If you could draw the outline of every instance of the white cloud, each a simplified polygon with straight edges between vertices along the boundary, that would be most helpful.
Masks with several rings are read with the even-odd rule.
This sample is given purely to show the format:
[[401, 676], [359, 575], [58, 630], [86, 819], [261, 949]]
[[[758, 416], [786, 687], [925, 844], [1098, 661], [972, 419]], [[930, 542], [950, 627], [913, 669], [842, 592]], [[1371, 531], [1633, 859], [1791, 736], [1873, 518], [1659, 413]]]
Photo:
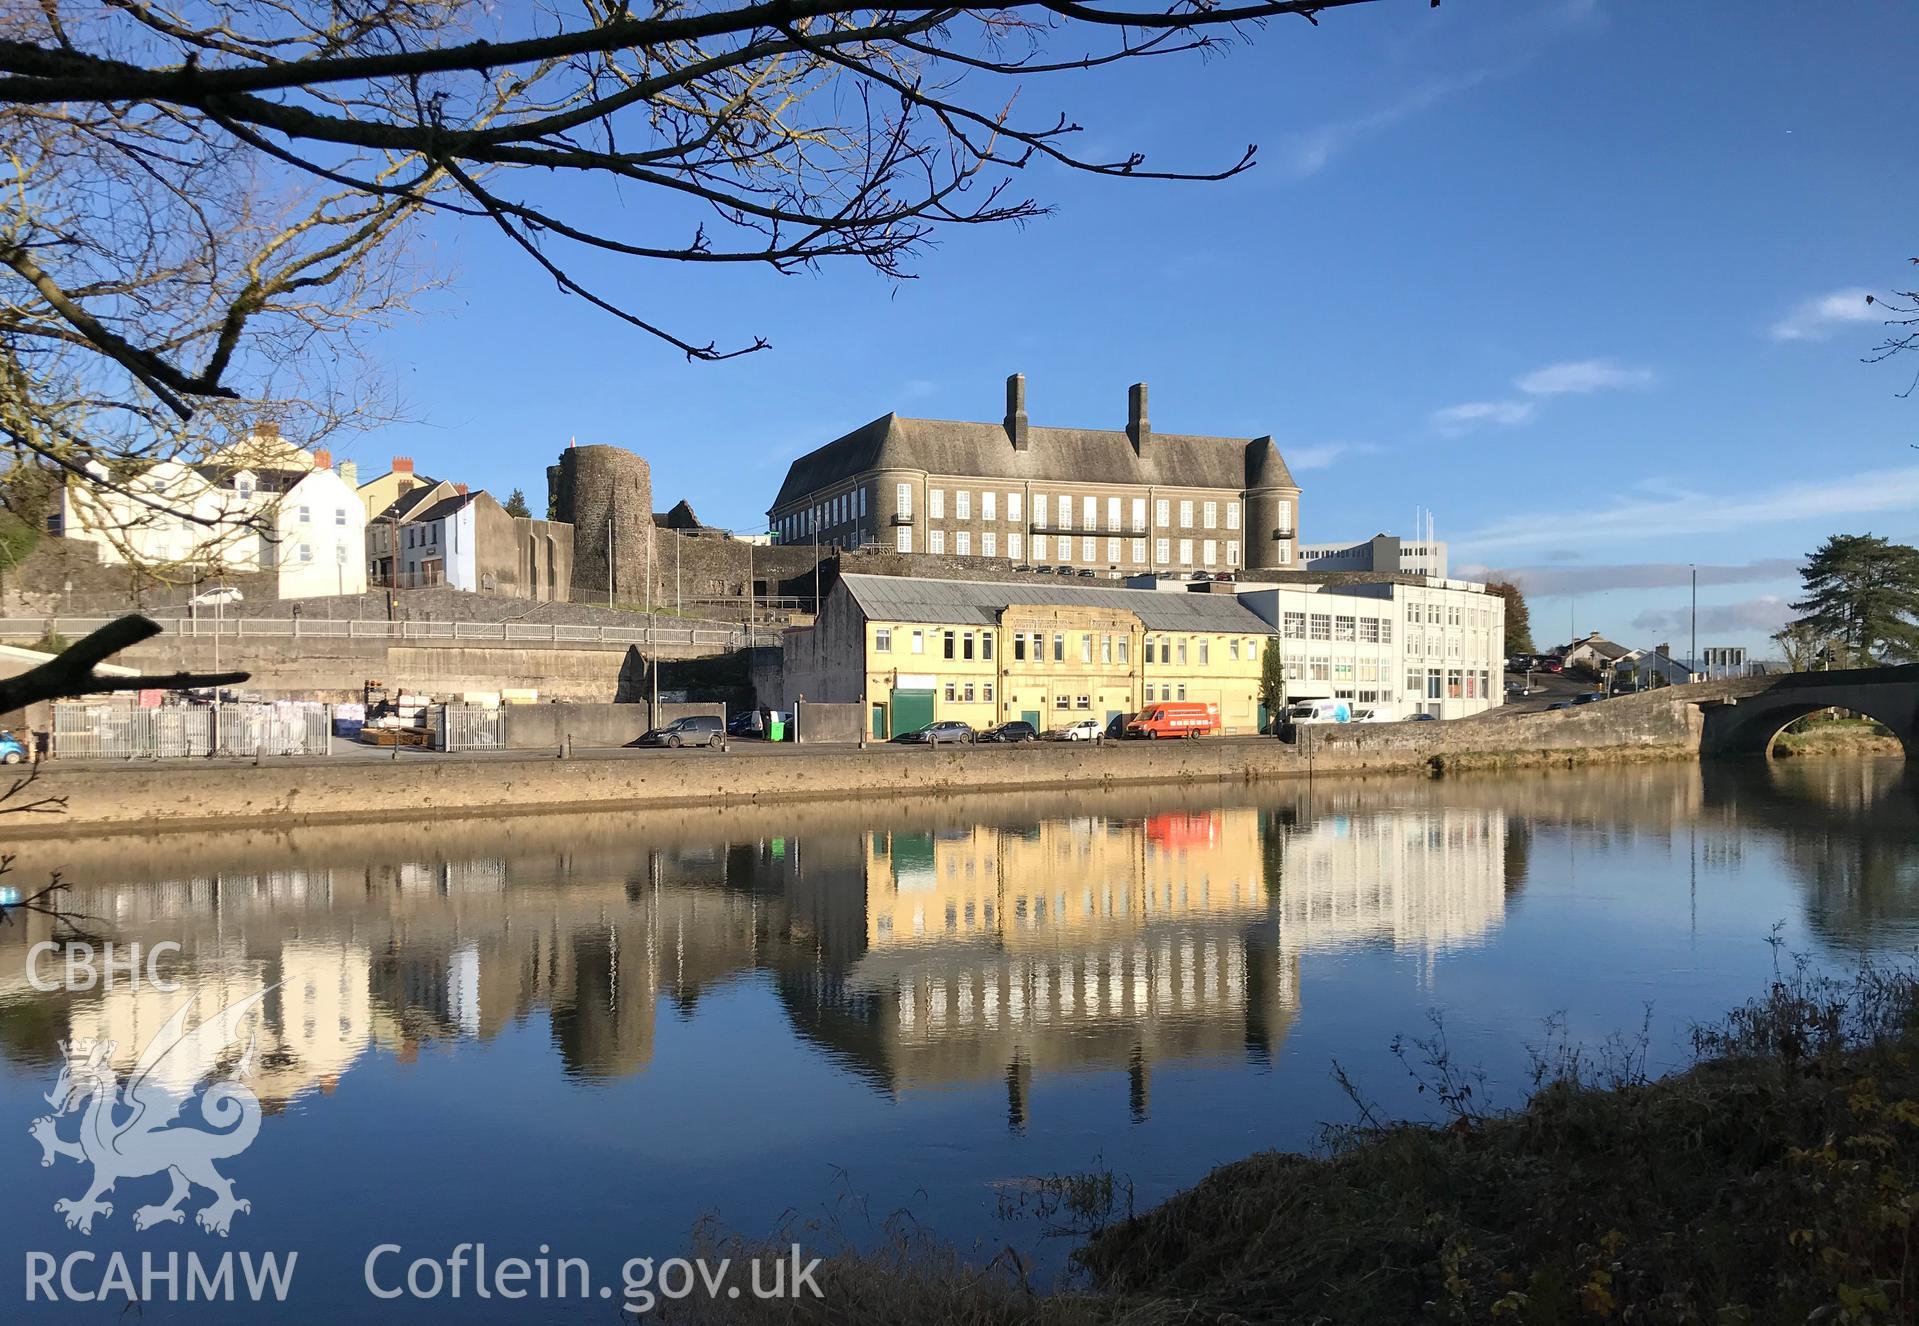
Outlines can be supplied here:
[[1359, 141], [1424, 112], [1448, 98], [1478, 85], [1494, 75], [1493, 69], [1478, 69], [1457, 77], [1428, 81], [1403, 97], [1364, 114], [1344, 120], [1330, 122], [1290, 136], [1283, 147], [1285, 169], [1295, 178], [1305, 178], [1318, 172], [1334, 158]]
[[1535, 404], [1525, 401], [1502, 400], [1464, 403], [1436, 410], [1431, 417], [1432, 426], [1444, 435], [1455, 436], [1484, 424], [1515, 425], [1529, 421], [1535, 412]]
[[1283, 453], [1289, 469], [1295, 472], [1316, 470], [1330, 467], [1343, 457], [1376, 453], [1380, 448], [1370, 443], [1329, 442], [1288, 448]]
[[1623, 589], [1679, 588], [1691, 584], [1696, 574], [1699, 586], [1709, 586], [1793, 581], [1799, 575], [1799, 562], [1786, 558], [1764, 558], [1741, 564], [1697, 564], [1658, 562], [1593, 565], [1525, 565], [1500, 568], [1460, 566], [1460, 573], [1468, 579], [1511, 580], [1531, 595], [1553, 597], [1573, 593], [1586, 594]]
[[1851, 287], [1808, 299], [1799, 304], [1785, 317], [1771, 327], [1770, 336], [1777, 341], [1822, 340], [1829, 338], [1845, 325], [1878, 321], [1878, 317], [1867, 303], [1870, 293], [1863, 288]]
[[1649, 369], [1624, 367], [1607, 360], [1593, 359], [1553, 364], [1520, 377], [1515, 384], [1522, 393], [1535, 396], [1548, 396], [1564, 394], [1585, 394], [1600, 390], [1621, 389], [1649, 385], [1655, 378]]
[[1530, 422], [1536, 414], [1538, 400], [1566, 394], [1579, 394], [1644, 386], [1656, 380], [1650, 369], [1625, 367], [1606, 359], [1558, 362], [1515, 378], [1513, 386], [1527, 399], [1508, 399], [1465, 403], [1436, 410], [1430, 420], [1432, 427], [1444, 436], [1456, 436], [1488, 424], [1511, 426]]
[[1646, 538], [1747, 531], [1757, 525], [1806, 522], [1885, 511], [1907, 512], [1919, 504], [1919, 466], [1863, 472], [1808, 484], [1787, 485], [1742, 495], [1687, 494], [1621, 501], [1600, 510], [1517, 514], [1459, 537], [1455, 543], [1479, 556], [1493, 550], [1562, 547], [1572, 531], [1594, 546]]

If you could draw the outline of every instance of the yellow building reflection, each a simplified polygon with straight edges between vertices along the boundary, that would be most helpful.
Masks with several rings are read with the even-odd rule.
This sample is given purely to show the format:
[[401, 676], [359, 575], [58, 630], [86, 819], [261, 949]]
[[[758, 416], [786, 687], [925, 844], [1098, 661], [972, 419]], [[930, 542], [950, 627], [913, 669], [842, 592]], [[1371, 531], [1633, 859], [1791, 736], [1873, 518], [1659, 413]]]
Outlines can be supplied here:
[[13, 1021], [0, 1050], [52, 1056], [56, 1037], [111, 1039], [129, 1064], [185, 999], [196, 1021], [265, 991], [246, 1034], [256, 1043], [255, 1088], [270, 1108], [334, 1086], [372, 1053], [405, 1058], [543, 1022], [561, 1071], [586, 1081], [611, 1081], [645, 1070], [654, 1058], [662, 1008], [690, 1015], [707, 990], [739, 980], [770, 980], [792, 1032], [889, 1093], [1004, 1078], [1017, 1125], [1035, 1074], [1124, 1070], [1135, 1111], [1146, 1113], [1156, 1066], [1275, 1056], [1300, 1009], [1302, 956], [1367, 945], [1428, 957], [1484, 938], [1502, 923], [1509, 882], [1524, 865], [1524, 828], [1493, 807], [1436, 805], [1302, 815], [1299, 804], [1146, 809], [1156, 798], [1140, 793], [1123, 813], [988, 817], [977, 810], [879, 819], [817, 832], [635, 847], [620, 832], [516, 853], [163, 876], [131, 884], [74, 884], [73, 907], [111, 922], [122, 939], [180, 942], [179, 994], [131, 988], [37, 998], [63, 1022]]

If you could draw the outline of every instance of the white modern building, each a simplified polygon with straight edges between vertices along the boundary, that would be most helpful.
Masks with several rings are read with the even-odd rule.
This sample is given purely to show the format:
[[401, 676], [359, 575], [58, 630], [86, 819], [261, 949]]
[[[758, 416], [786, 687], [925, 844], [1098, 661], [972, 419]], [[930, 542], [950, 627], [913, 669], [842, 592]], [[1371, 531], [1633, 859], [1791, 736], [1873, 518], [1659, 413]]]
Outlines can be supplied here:
[[364, 508], [351, 481], [335, 470], [329, 453], [296, 447], [271, 427], [259, 428], [200, 463], [161, 460], [131, 479], [108, 486], [108, 470], [97, 461], [86, 467], [96, 482], [70, 477], [63, 494], [59, 533], [98, 545], [102, 561], [201, 574], [276, 571], [279, 597], [288, 599], [363, 592], [366, 584]]
[[1504, 601], [1477, 583], [1428, 577], [1408, 577], [1372, 584], [1263, 586], [1249, 583], [1238, 586], [1238, 601], [1274, 629], [1284, 661], [1288, 699], [1343, 698], [1383, 708], [1399, 719], [1422, 713], [1449, 720], [1478, 713], [1503, 703]]
[[1300, 545], [1298, 549], [1299, 564], [1302, 570], [1325, 572], [1378, 572], [1426, 575], [1444, 578], [1448, 573], [1448, 545], [1443, 541], [1428, 539], [1406, 539], [1381, 533], [1361, 541], [1334, 541]]
[[1743, 677], [1752, 674], [1755, 669], [1748, 656], [1748, 650], [1742, 646], [1707, 646], [1701, 652], [1698, 669], [1702, 679], [1715, 680]]

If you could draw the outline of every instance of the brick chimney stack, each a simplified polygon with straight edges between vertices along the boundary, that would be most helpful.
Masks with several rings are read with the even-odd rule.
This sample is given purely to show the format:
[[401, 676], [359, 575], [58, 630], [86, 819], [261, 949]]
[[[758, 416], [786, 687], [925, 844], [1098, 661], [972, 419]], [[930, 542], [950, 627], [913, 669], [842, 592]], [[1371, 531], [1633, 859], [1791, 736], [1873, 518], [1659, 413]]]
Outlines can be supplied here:
[[1143, 457], [1150, 442], [1151, 429], [1148, 414], [1148, 392], [1147, 383], [1134, 383], [1129, 389], [1128, 421], [1127, 430], [1137, 453]]
[[467, 496], [469, 493], [469, 486], [465, 483], [456, 483], [454, 486], [457, 494], [461, 496]]
[[314, 454], [314, 465], [317, 470], [327, 470], [332, 468], [333, 458], [329, 449], [318, 449]]
[[1025, 406], [1025, 380], [1023, 374], [1015, 373], [1006, 379], [1006, 413], [1004, 424], [1007, 433], [1016, 451], [1023, 452], [1029, 450], [1030, 442], [1028, 417]]
[[392, 460], [390, 469], [395, 474], [412, 474], [414, 470], [414, 463], [412, 458], [395, 456]]

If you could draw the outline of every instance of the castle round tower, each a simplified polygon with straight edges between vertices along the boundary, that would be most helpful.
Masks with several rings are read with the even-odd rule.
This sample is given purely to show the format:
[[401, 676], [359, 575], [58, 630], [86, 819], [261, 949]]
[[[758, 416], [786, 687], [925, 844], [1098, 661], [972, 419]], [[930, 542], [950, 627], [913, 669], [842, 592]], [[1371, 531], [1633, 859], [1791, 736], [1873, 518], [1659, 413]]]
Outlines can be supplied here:
[[645, 579], [655, 533], [649, 465], [643, 458], [625, 449], [609, 445], [569, 446], [548, 471], [552, 517], [574, 526], [573, 584], [576, 599], [589, 600], [609, 594], [618, 601], [638, 603], [646, 597]]

